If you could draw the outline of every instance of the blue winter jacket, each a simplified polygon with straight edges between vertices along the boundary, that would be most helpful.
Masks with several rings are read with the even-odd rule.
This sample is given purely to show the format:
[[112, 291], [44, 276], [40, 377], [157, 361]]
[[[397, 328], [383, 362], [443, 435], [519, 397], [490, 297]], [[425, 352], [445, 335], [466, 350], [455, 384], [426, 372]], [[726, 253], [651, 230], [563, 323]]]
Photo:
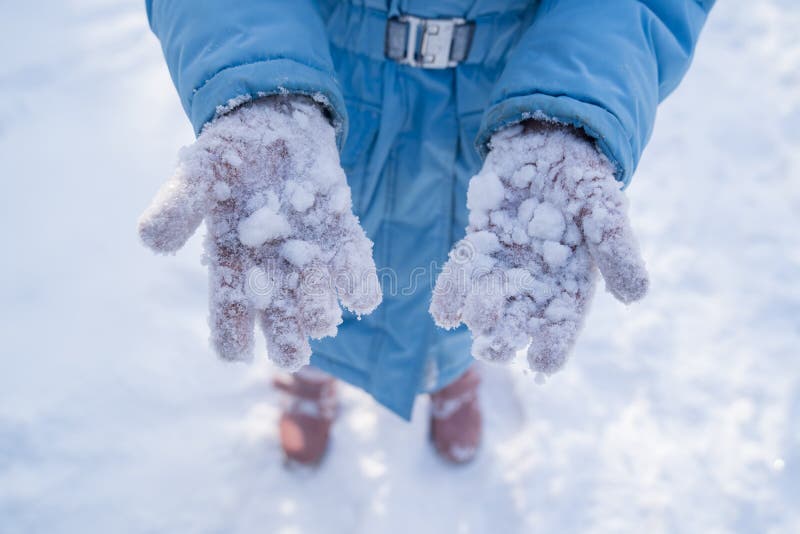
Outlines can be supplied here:
[[[538, 113], [583, 128], [617, 167], [619, 181], [627, 185], [651, 133], [658, 104], [677, 86], [689, 65], [698, 36], [714, 0], [196, 0], [146, 0], [151, 27], [160, 40], [173, 79], [196, 134], [232, 99], [287, 92], [309, 94], [323, 98], [339, 133], [342, 160], [354, 197], [354, 209], [372, 240], [386, 298], [377, 311], [361, 320], [347, 316], [338, 336], [313, 344], [312, 363], [362, 388], [399, 415], [409, 418], [416, 393], [445, 386], [470, 364], [468, 332], [463, 328], [448, 332], [436, 328], [427, 312], [435, 276], [453, 242], [462, 237], [467, 220], [465, 201], [468, 179], [478, 170], [492, 132]], [[399, 64], [384, 57], [386, 18], [402, 14], [431, 18], [458, 17], [475, 22], [475, 34], [467, 59], [453, 69], [429, 70]]]

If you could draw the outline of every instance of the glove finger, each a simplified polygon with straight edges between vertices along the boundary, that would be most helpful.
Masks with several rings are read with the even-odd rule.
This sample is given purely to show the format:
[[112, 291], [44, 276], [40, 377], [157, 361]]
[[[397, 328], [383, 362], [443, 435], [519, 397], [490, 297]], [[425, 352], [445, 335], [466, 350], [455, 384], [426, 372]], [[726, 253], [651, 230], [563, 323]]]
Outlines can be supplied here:
[[337, 327], [341, 322], [341, 309], [338, 304], [330, 273], [323, 259], [326, 255], [315, 242], [298, 239], [290, 239], [277, 246], [278, 262], [272, 264], [278, 267], [280, 282], [296, 301], [296, 316], [304, 331], [310, 336], [316, 339], [336, 335]]
[[641, 299], [647, 292], [649, 285], [648, 274], [626, 212], [627, 207], [625, 198], [616, 183], [602, 185], [599, 194], [590, 196], [587, 213], [582, 220], [582, 227], [589, 251], [605, 280], [607, 289], [621, 302], [628, 303]]
[[207, 209], [208, 178], [205, 174], [204, 163], [186, 158], [179, 165], [174, 174], [160, 189], [149, 206], [140, 217], [138, 223], [138, 232], [143, 242], [154, 251], [162, 253], [171, 253], [180, 249], [194, 232], [202, 221]]
[[501, 333], [493, 331], [487, 334], [475, 337], [472, 344], [471, 353], [474, 358], [491, 363], [506, 363], [513, 360], [518, 350], [525, 347], [515, 346], [508, 337]]
[[342, 312], [337, 300], [335, 291], [333, 287], [329, 271], [325, 266], [315, 262], [303, 270], [300, 275], [299, 290], [299, 313], [300, 323], [309, 336], [315, 339], [336, 335], [338, 326], [342, 321]]
[[528, 320], [528, 332], [531, 338], [527, 358], [531, 369], [549, 375], [561, 369], [566, 361], [575, 343], [583, 323], [588, 303], [594, 293], [594, 276], [590, 276], [579, 282], [576, 290], [572, 293], [563, 291], [553, 298], [542, 311]]
[[296, 298], [292, 291], [281, 290], [275, 297], [272, 304], [264, 310], [258, 312], [259, 322], [266, 339], [267, 351], [269, 359], [281, 368], [293, 372], [308, 364], [310, 359], [311, 350], [307, 334], [303, 329], [299, 319]]
[[507, 301], [494, 327], [488, 330], [485, 334], [474, 336], [471, 353], [477, 359], [495, 363], [505, 363], [513, 360], [519, 350], [523, 350], [528, 343], [529, 338], [526, 330], [528, 309], [526, 300]]
[[428, 312], [432, 315], [437, 326], [447, 329], [455, 328], [461, 324], [462, 318], [462, 311], [467, 295], [464, 271], [462, 267], [449, 260], [444, 266], [437, 278]]
[[344, 243], [339, 249], [333, 259], [332, 263], [333, 285], [342, 304], [348, 309], [358, 314], [367, 314], [373, 311], [380, 303], [382, 299], [382, 293], [372, 255], [372, 243], [366, 236], [356, 221], [352, 231], [352, 238]]
[[254, 321], [254, 311], [245, 292], [247, 258], [240, 247], [221, 244], [211, 240], [211, 245], [206, 248], [210, 261], [209, 273], [210, 281], [210, 315], [211, 341], [218, 354], [224, 359], [249, 361], [252, 357]]
[[503, 319], [508, 300], [506, 293], [506, 287], [502, 273], [495, 272], [472, 278], [467, 282], [469, 286], [462, 310], [462, 320], [476, 337], [488, 334], [496, 329]]
[[468, 271], [466, 267], [470, 264], [473, 252], [463, 240], [456, 244], [451, 252], [450, 257], [439, 274], [436, 281], [429, 310], [437, 325], [443, 328], [449, 329], [457, 327], [462, 321], [462, 313], [467, 297], [470, 284]]

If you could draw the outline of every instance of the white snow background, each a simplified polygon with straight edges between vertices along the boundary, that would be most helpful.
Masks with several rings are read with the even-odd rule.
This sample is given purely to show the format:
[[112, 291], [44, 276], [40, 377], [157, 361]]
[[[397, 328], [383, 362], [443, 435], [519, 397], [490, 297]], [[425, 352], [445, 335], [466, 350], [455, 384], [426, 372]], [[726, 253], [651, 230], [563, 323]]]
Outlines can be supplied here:
[[261, 342], [256, 366], [226, 364], [215, 359], [207, 344], [205, 271], [199, 262], [201, 231], [177, 257], [157, 258], [138, 243], [134, 223], [176, 161], [176, 150], [193, 138], [139, 0], [4, 2], [0, 22], [0, 244], [0, 533], [569, 533], [573, 532], [800, 533], [800, 57], [800, 4], [794, 0], [723, 0], [718, 3], [701, 40], [693, 68], [679, 90], [662, 106], [654, 135], [629, 192], [632, 219], [650, 269], [653, 287], [647, 300], [626, 309], [601, 289], [568, 368], [539, 387], [521, 368], [486, 368], [483, 401], [487, 423], [484, 448], [474, 465], [454, 469], [438, 461], [426, 440], [427, 399], [420, 400], [410, 426], [348, 387], [327, 461], [317, 472], [284, 470], [276, 439], [277, 402]]

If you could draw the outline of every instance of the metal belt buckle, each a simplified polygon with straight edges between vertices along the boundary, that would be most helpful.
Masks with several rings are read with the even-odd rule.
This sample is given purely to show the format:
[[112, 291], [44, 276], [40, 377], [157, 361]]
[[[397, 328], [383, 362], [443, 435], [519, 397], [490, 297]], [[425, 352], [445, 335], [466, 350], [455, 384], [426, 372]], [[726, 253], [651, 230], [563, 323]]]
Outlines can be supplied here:
[[[427, 19], [410, 15], [403, 15], [390, 19], [387, 28], [387, 56], [401, 63], [415, 67], [434, 69], [441, 69], [454, 67], [465, 58], [471, 41], [473, 25], [464, 19], [459, 18]], [[458, 57], [454, 57], [454, 42], [458, 36]], [[402, 38], [396, 33], [401, 31], [405, 34], [404, 50], [402, 46]], [[461, 35], [456, 35], [457, 30], [464, 31]]]

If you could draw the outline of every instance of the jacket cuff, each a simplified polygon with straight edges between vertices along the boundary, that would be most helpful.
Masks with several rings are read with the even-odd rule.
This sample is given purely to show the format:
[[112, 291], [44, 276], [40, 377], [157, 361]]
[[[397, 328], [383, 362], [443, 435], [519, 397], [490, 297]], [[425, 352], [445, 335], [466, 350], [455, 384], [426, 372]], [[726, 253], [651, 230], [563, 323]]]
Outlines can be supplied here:
[[618, 118], [602, 107], [565, 96], [553, 96], [539, 93], [527, 95], [511, 97], [491, 106], [484, 114], [476, 144], [481, 156], [485, 157], [489, 150], [489, 142], [492, 135], [502, 128], [525, 120], [538, 118], [560, 122], [579, 128], [596, 141], [597, 148], [615, 165], [617, 179], [627, 188], [634, 170], [634, 162], [631, 144]]
[[214, 75], [195, 91], [189, 106], [189, 116], [196, 135], [200, 134], [204, 126], [218, 115], [229, 111], [234, 108], [237, 102], [242, 104], [250, 100], [276, 94], [293, 93], [307, 95], [319, 102], [329, 111], [336, 134], [337, 145], [341, 149], [345, 140], [347, 129], [347, 115], [343, 97], [336, 81], [332, 74], [290, 59], [278, 58], [244, 64], [223, 69]]

